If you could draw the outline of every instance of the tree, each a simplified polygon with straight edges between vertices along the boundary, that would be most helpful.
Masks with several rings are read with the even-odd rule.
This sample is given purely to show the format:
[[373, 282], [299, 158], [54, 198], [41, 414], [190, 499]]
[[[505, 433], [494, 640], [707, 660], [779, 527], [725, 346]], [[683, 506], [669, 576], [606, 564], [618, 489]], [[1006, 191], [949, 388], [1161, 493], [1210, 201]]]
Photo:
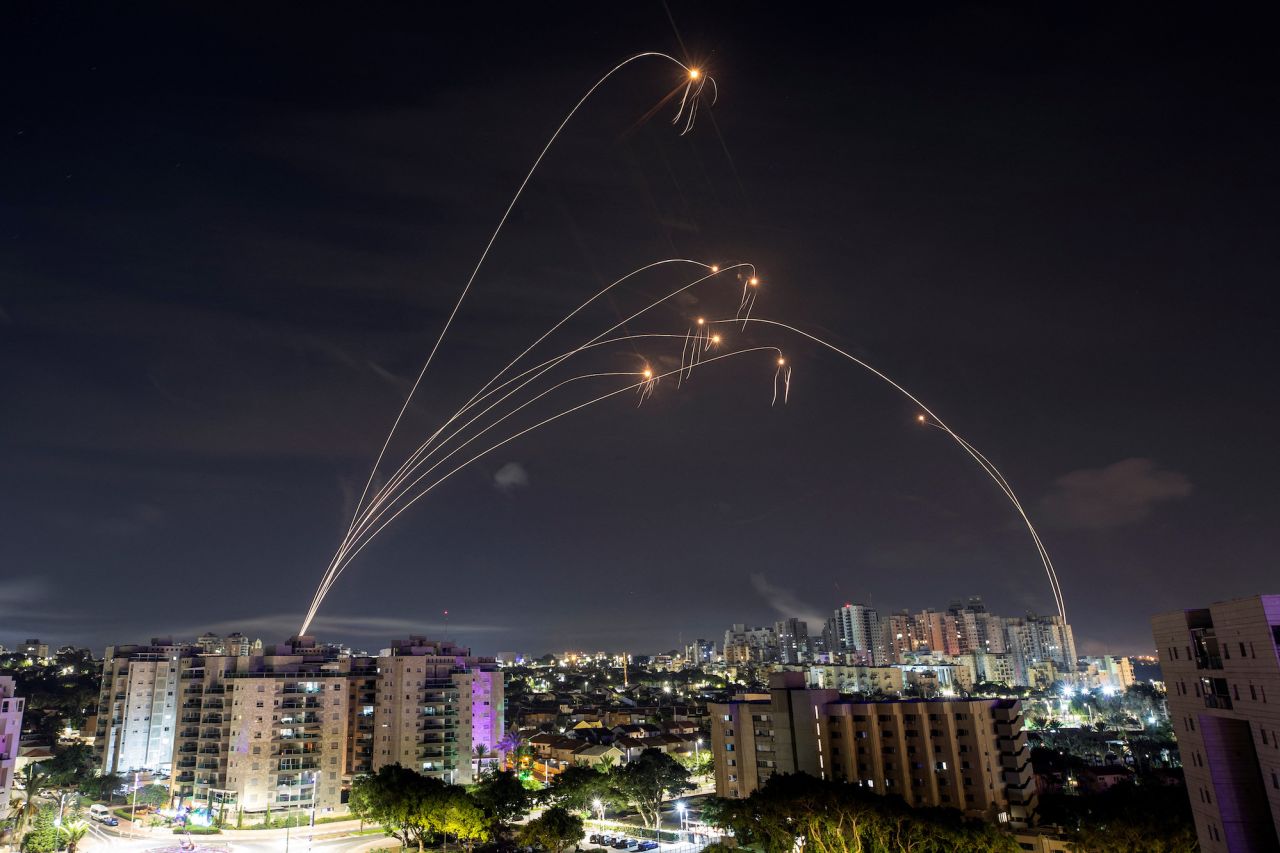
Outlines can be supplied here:
[[50, 806], [39, 807], [31, 826], [31, 830], [22, 838], [21, 847], [23, 853], [53, 853], [61, 848], [58, 829], [55, 824], [56, 810]]
[[530, 803], [530, 794], [513, 771], [505, 770], [487, 776], [474, 786], [469, 792], [474, 802], [482, 809], [495, 831], [501, 833], [528, 812]]
[[396, 764], [383, 767], [375, 774], [358, 777], [353, 783], [349, 803], [350, 810], [358, 819], [380, 825], [387, 834], [398, 839], [403, 846], [416, 846], [420, 852], [427, 843], [443, 835], [452, 835], [469, 848], [489, 839], [489, 820], [484, 811], [467, 794], [461, 786], [452, 785]]
[[432, 808], [441, 808], [439, 826], [444, 834], [454, 836], [465, 848], [470, 853], [476, 844], [487, 842], [491, 836], [489, 819], [482, 808], [461, 788], [455, 786], [437, 807], [434, 803]]
[[485, 744], [481, 743], [476, 745], [473, 749], [474, 775], [479, 776], [483, 770], [485, 760], [492, 757], [492, 753]]
[[422, 776], [414, 771], [396, 764], [382, 767], [376, 774], [360, 776], [353, 781], [349, 804], [350, 809], [360, 820], [378, 824], [386, 834], [399, 840], [403, 847], [416, 846], [421, 852], [426, 837], [430, 832], [428, 825], [428, 804], [431, 794], [429, 782], [445, 783]]
[[669, 755], [655, 749], [646, 749], [634, 761], [612, 770], [608, 776], [610, 785], [616, 796], [636, 808], [647, 827], [657, 830], [659, 826], [662, 805], [668, 797], [678, 796], [694, 787], [689, 781], [690, 773]]
[[958, 811], [947, 809], [910, 809], [900, 799], [878, 796], [850, 784], [821, 780], [802, 774], [771, 776], [764, 786], [745, 799], [713, 799], [703, 809], [703, 820], [734, 832], [739, 845], [748, 845], [772, 853], [791, 853], [803, 837], [805, 849], [818, 853], [854, 853], [858, 851], [982, 851], [986, 853], [1012, 853], [1018, 849], [1011, 836], [989, 824], [965, 819]]
[[551, 853], [561, 853], [568, 847], [580, 841], [584, 835], [584, 821], [561, 806], [553, 806], [538, 817], [521, 827], [518, 837], [521, 844], [531, 846], [540, 846]]
[[40, 809], [38, 799], [45, 793], [49, 786], [49, 778], [39, 764], [27, 764], [15, 779], [23, 790], [23, 798], [12, 806], [17, 813], [17, 820], [14, 831], [16, 835], [20, 835], [36, 816]]
[[571, 811], [586, 811], [596, 799], [611, 799], [613, 794], [609, 775], [585, 764], [577, 764], [564, 768], [553, 780], [551, 787], [542, 792], [541, 799]]
[[87, 796], [100, 800], [106, 800], [109, 804], [113, 801], [117, 793], [128, 784], [128, 780], [122, 773], [108, 772], [92, 776], [86, 775], [80, 779], [79, 790]]
[[89, 833], [89, 824], [82, 820], [64, 823], [60, 830], [61, 837], [65, 841], [67, 853], [75, 853], [79, 842]]

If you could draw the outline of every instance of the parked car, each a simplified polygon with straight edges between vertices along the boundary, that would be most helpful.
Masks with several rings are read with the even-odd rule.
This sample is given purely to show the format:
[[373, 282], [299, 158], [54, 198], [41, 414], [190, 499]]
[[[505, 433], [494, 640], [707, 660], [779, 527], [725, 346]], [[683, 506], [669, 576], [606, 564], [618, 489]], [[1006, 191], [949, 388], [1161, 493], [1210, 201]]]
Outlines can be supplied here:
[[657, 841], [647, 840], [639, 843], [636, 851], [646, 851], [657, 850], [660, 846]]
[[633, 839], [623, 838], [613, 844], [612, 847], [619, 850], [635, 851], [639, 846], [639, 842]]

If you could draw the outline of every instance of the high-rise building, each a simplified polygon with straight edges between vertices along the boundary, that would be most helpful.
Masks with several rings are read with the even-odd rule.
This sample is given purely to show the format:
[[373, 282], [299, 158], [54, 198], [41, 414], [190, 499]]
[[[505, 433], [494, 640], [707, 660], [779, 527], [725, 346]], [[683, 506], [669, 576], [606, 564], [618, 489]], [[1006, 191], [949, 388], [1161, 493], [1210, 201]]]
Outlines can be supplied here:
[[874, 665], [888, 662], [888, 654], [878, 612], [874, 608], [855, 604], [846, 604], [834, 613], [836, 635], [839, 651], [844, 657], [846, 663], [861, 663]]
[[473, 780], [473, 770], [483, 759], [475, 758], [477, 746], [483, 747], [486, 754], [495, 751], [503, 731], [504, 704], [503, 677], [493, 658], [471, 656], [469, 650], [415, 636], [397, 643], [378, 658], [377, 698], [374, 717], [373, 770], [395, 763], [454, 783], [467, 784]]
[[1280, 595], [1265, 595], [1217, 603], [1207, 607], [1155, 615], [1152, 624], [1172, 722], [1178, 742], [1186, 784], [1201, 849], [1207, 853], [1222, 851], [1275, 851], [1280, 849]]
[[715, 643], [704, 639], [697, 639], [684, 648], [684, 659], [689, 666], [700, 667], [712, 662], [715, 657]]
[[905, 610], [889, 615], [886, 621], [886, 641], [889, 663], [904, 663], [904, 656], [927, 646], [918, 636], [916, 618]]
[[0, 676], [0, 814], [7, 814], [10, 795], [20, 743], [23, 713], [25, 700], [15, 695], [15, 681], [9, 676]]
[[98, 706], [98, 726], [95, 741], [104, 772], [121, 773], [137, 770], [168, 772], [172, 761], [179, 700], [179, 660], [196, 654], [193, 646], [176, 642], [169, 638], [153, 638], [149, 645], [110, 646], [105, 650]]
[[991, 821], [1025, 825], [1032, 823], [1037, 802], [1026, 736], [1021, 727], [1021, 705], [1016, 699], [857, 702], [840, 698], [836, 690], [806, 688], [802, 672], [781, 672], [772, 674], [768, 700], [743, 698], [709, 705], [717, 796], [733, 798], [747, 797], [772, 775], [801, 772], [820, 778], [849, 782], [876, 793], [901, 796], [911, 806], [946, 806]]
[[774, 629], [778, 645], [778, 662], [785, 664], [794, 664], [801, 663], [808, 659], [808, 627], [806, 621], [796, 618], [789, 618], [777, 622]]
[[1025, 618], [1006, 618], [1004, 634], [1008, 653], [1013, 657], [1015, 683], [1028, 686], [1048, 686], [1044, 681], [1052, 681], [1057, 677], [1071, 677], [1077, 669], [1077, 654], [1070, 624], [1064, 624], [1058, 616], [1037, 616], [1029, 613]]
[[[192, 808], [254, 812], [316, 809], [320, 814], [339, 806], [353, 776], [396, 762], [458, 783], [473, 779], [473, 762], [488, 761], [503, 732], [504, 709], [503, 677], [492, 658], [471, 657], [469, 650], [416, 637], [397, 643], [378, 658], [348, 655], [335, 645], [318, 645], [312, 637], [298, 637], [247, 656], [233, 642], [227, 654], [200, 654], [198, 646], [155, 639], [150, 646], [108, 647], [100, 696], [99, 744], [105, 771], [171, 770], [171, 797]], [[482, 745], [487, 755], [474, 759], [474, 747]]]
[[725, 662], [730, 665], [748, 665], [772, 662], [776, 659], [778, 644], [776, 635], [772, 627], [748, 627], [743, 624], [735, 624], [725, 633], [723, 651]]
[[338, 807], [346, 780], [352, 659], [338, 659], [318, 648], [311, 637], [295, 637], [287, 644], [271, 647], [258, 656], [226, 655], [194, 655], [180, 658], [181, 712], [173, 753], [172, 796], [190, 807], [206, 807], [212, 812], [235, 807], [248, 812], [315, 808], [320, 814]]

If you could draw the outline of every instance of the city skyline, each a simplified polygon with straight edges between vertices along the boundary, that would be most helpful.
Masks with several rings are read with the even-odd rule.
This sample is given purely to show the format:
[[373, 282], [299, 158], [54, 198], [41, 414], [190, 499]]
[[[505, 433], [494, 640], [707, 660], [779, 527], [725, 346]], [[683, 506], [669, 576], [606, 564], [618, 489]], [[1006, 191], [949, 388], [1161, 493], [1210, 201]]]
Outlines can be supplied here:
[[[669, 126], [669, 71], [644, 67], [620, 77], [572, 126], [522, 200], [409, 419], [415, 435], [432, 429], [520, 343], [611, 279], [671, 255], [759, 265], [762, 307], [837, 342], [901, 379], [1002, 468], [1036, 519], [1061, 573], [1068, 618], [1082, 654], [1149, 652], [1151, 614], [1270, 589], [1269, 540], [1280, 506], [1263, 487], [1275, 472], [1271, 259], [1262, 247], [1276, 212], [1260, 200], [1278, 183], [1268, 142], [1249, 130], [1267, 119], [1254, 45], [1229, 22], [1087, 11], [1069, 22], [1029, 9], [997, 23], [973, 8], [926, 15], [864, 10], [821, 19], [850, 39], [815, 51], [813, 21], [677, 4], [670, 20], [656, 7], [552, 20], [521, 10], [499, 34], [468, 9], [389, 22], [316, 11], [306, 22], [270, 10], [252, 21], [185, 10], [27, 17], [28, 39], [8, 56], [30, 81], [5, 120], [0, 245], [0, 390], [12, 406], [0, 429], [0, 523], [8, 545], [0, 590], [4, 643], [30, 637], [88, 647], [238, 629], [273, 644], [295, 633], [394, 414], [504, 205], [547, 133], [598, 75], [635, 50], [664, 49], [714, 72], [721, 96], [686, 136]], [[345, 574], [310, 633], [363, 646], [414, 633], [483, 650], [664, 649], [744, 624], [810, 617], [851, 601], [888, 613], [982, 595], [996, 613], [1054, 612], [1035, 550], [1000, 491], [943, 436], [915, 424], [916, 409], [809, 343], [732, 328], [745, 344], [781, 345], [795, 373], [786, 405], [770, 405], [770, 370], [743, 364], [660, 387], [650, 400], [589, 411], [481, 461], [399, 520]], [[658, 286], [651, 282], [620, 292], [601, 314], [613, 323]], [[705, 296], [665, 313], [662, 328], [682, 325], [711, 302]]]

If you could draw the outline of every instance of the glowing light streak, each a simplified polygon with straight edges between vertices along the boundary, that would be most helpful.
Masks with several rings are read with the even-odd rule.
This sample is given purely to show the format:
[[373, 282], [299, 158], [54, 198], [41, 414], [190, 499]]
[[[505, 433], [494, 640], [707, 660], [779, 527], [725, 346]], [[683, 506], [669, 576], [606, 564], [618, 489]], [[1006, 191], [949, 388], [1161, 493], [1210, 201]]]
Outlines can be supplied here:
[[[718, 99], [718, 88], [710, 76], [701, 74], [692, 75], [690, 69], [677, 59], [665, 53], [649, 51], [634, 55], [617, 64], [592, 85], [567, 114], [543, 147], [511, 199], [467, 280], [424, 364], [405, 399], [379, 452], [353, 513], [352, 525], [363, 506], [378, 469], [409, 405], [427, 372], [441, 344], [494, 244], [532, 177], [564, 129], [580, 109], [605, 82], [621, 69], [641, 59], [656, 58], [673, 63], [690, 75], [681, 104], [681, 113], [689, 105], [689, 113], [682, 135], [692, 129], [696, 104], [708, 80], [712, 82], [714, 97]], [[697, 89], [690, 104], [690, 89], [696, 82]], [[675, 121], [680, 121], [678, 112]]]
[[[640, 380], [571, 407], [523, 429], [479, 452], [446, 473], [406, 503], [384, 522], [370, 533], [358, 547], [354, 549], [339, 568], [337, 575], [383, 530], [404, 512], [442, 483], [472, 463], [507, 444], [539, 428], [587, 407], [638, 388], [643, 384], [671, 376], [678, 372], [673, 370]], [[715, 356], [707, 360], [708, 363], [751, 353], [765, 351], [777, 353], [779, 348], [771, 346], [755, 346]], [[592, 378], [607, 374], [590, 374], [566, 380], [556, 387], [584, 378]], [[549, 389], [538, 397], [544, 396], [555, 389]], [[638, 375], [634, 373], [619, 373], [618, 375]], [[309, 619], [315, 616], [311, 613]]]
[[[1059, 616], [1063, 624], [1067, 624], [1065, 604], [1056, 570], [1029, 515], [1009, 484], [990, 461], [959, 435], [922, 401], [895, 380], [866, 362], [838, 347], [814, 335], [782, 322], [760, 318], [755, 318], [743, 321], [778, 327], [802, 336], [842, 356], [873, 374], [891, 386], [920, 408], [936, 427], [942, 430], [949, 436], [996, 482], [1018, 513], [1034, 542], [1052, 589]], [[737, 320], [723, 320], [716, 323], [741, 322]], [[927, 423], [918, 416], [917, 421]]]

